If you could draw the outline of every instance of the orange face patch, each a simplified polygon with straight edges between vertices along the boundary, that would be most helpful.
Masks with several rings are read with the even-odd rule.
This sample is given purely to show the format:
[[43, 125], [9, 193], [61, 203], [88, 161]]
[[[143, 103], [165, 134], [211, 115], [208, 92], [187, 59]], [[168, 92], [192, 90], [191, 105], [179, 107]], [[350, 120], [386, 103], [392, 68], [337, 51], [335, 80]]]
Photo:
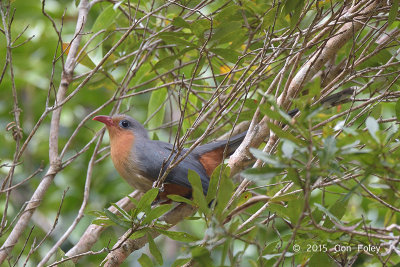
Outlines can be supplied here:
[[135, 139], [134, 135], [131, 131], [119, 128], [119, 120], [116, 119], [114, 120], [115, 126], [110, 126], [112, 127], [107, 126], [110, 138], [111, 152], [111, 157], [115, 167], [122, 177], [128, 177], [130, 176], [125, 167], [129, 161], [129, 157], [131, 156], [131, 149], [133, 145]]

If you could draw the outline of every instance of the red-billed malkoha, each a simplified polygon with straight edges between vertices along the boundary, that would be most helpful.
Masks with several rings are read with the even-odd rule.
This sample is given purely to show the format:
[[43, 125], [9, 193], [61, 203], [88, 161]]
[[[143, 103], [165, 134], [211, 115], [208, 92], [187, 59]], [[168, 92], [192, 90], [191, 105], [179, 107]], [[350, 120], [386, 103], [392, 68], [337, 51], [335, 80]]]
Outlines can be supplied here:
[[[159, 176], [161, 168], [168, 166], [170, 162], [164, 162], [170, 155], [173, 149], [173, 145], [169, 143], [149, 139], [147, 131], [138, 121], [126, 115], [115, 115], [111, 117], [107, 116], [97, 116], [92, 119], [105, 124], [109, 133], [111, 150], [111, 157], [115, 167], [121, 176], [134, 188], [144, 192], [152, 188], [153, 184]], [[190, 169], [196, 172], [200, 177], [202, 184], [204, 194], [206, 194], [208, 189], [210, 176], [214, 170], [222, 161], [225, 148], [227, 146], [227, 156], [231, 155], [241, 143], [245, 136], [246, 132], [237, 135], [228, 140], [213, 142], [198, 146], [176, 166], [169, 172], [165, 180], [164, 189], [159, 195], [159, 199], [165, 199], [168, 194], [175, 194], [187, 197], [191, 197], [191, 185], [188, 179], [188, 170]], [[327, 97], [320, 102], [333, 106], [347, 101], [348, 97], [353, 94], [353, 89], [349, 88], [340, 92]], [[299, 111], [297, 109], [289, 112], [292, 117]], [[187, 150], [183, 148], [181, 155], [185, 154]]]

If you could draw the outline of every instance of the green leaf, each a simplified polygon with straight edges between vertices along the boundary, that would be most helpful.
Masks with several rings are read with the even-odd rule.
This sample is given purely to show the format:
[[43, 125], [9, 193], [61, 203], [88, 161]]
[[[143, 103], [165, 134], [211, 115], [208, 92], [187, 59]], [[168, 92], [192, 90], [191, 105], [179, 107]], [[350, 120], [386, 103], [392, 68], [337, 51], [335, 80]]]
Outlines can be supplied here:
[[277, 6], [270, 8], [265, 14], [263, 18], [262, 28], [265, 29], [269, 27], [273, 24], [275, 20], [277, 15], [279, 15], [280, 11], [281, 10], [277, 8], [279, 7]]
[[173, 19], [172, 24], [173, 25], [177, 27], [188, 28], [190, 28], [190, 24], [185, 21], [182, 17], [178, 16]]
[[231, 42], [235, 42], [238, 38], [241, 38], [242, 32], [242, 23], [237, 21], [232, 22], [220, 24], [215, 30], [212, 35], [210, 42], [211, 42], [213, 47], [223, 44]]
[[198, 238], [191, 235], [187, 233], [183, 232], [169, 231], [157, 228], [155, 228], [155, 230], [164, 235], [174, 240], [182, 242], [194, 242], [199, 240]]
[[196, 68], [196, 64], [193, 64], [193, 66], [191, 70], [191, 76], [197, 76], [199, 74], [203, 67], [205, 63], [206, 59], [206, 57], [201, 57], [199, 63], [197, 65], [197, 70]]
[[130, 228], [132, 227], [132, 223], [127, 221], [122, 220], [122, 219], [107, 209], [104, 209], [104, 211], [107, 217], [115, 223], [120, 226], [124, 228]]
[[295, 144], [290, 141], [286, 140], [284, 140], [281, 148], [282, 152], [287, 159], [291, 159], [296, 146], [295, 145]]
[[222, 250], [222, 252], [220, 253], [222, 253], [221, 257], [220, 266], [224, 266], [224, 263], [227, 257], [230, 250], [231, 244], [231, 240], [233, 240], [229, 237], [227, 237], [225, 242], [224, 243]]
[[187, 217], [184, 219], [189, 220], [193, 220], [191, 221], [199, 220], [203, 219], [203, 217], [197, 216], [190, 216], [192, 217]]
[[[279, 258], [281, 255], [281, 253], [277, 253], [279, 254], [268, 254], [261, 256], [267, 260], [269, 260], [275, 258]], [[294, 255], [294, 253], [290, 252], [286, 252], [284, 256], [285, 257], [293, 257]]]
[[290, 219], [292, 223], [292, 224], [296, 224], [298, 221], [302, 212], [303, 212], [304, 202], [304, 200], [302, 199], [297, 199], [289, 201], [288, 200], [286, 211], [285, 210], [287, 217], [288, 215]]
[[[349, 199], [350, 198], [343, 198], [345, 199], [340, 199], [332, 205], [329, 209], [330, 214], [332, 214], [336, 218], [340, 220], [343, 216], [345, 214], [347, 205], [348, 205]], [[326, 220], [324, 223], [324, 227], [331, 228], [335, 225], [329, 220]]]
[[160, 217], [171, 209], [173, 205], [171, 204], [165, 204], [156, 207], [150, 210], [146, 215], [146, 216], [142, 222], [144, 224], [150, 223], [152, 221]]
[[87, 216], [88, 215], [93, 216], [95, 217], [98, 217], [105, 216], [105, 213], [101, 211], [96, 210], [93, 210], [85, 212]]
[[309, 93], [308, 95], [309, 99], [308, 102], [310, 102], [312, 98], [320, 99], [321, 89], [321, 77], [319, 76], [317, 77], [311, 81], [307, 87], [309, 89]]
[[399, 1], [397, 0], [392, 0], [392, 4], [391, 8], [389, 12], [388, 21], [388, 26], [390, 26], [396, 19], [396, 18], [398, 11], [399, 5]]
[[392, 122], [392, 124], [391, 122], [389, 127], [388, 125], [387, 131], [385, 137], [385, 142], [390, 141], [390, 139], [398, 138], [400, 136], [399, 127], [397, 123], [396, 122]]
[[141, 266], [145, 267], [149, 267], [154, 266], [152, 261], [151, 260], [149, 256], [143, 253], [139, 259], [138, 258], [138, 262], [142, 265]]
[[[278, 216], [284, 218], [284, 219], [288, 219], [290, 218], [289, 213], [289, 211], [283, 206], [279, 204], [273, 203], [271, 203], [268, 208], [268, 210], [272, 212], [277, 213]], [[296, 222], [291, 222], [294, 223]]]
[[320, 210], [326, 214], [331, 220], [336, 222], [336, 223], [340, 224], [340, 220], [335, 216], [327, 209], [321, 205], [317, 203], [314, 203], [315, 206]]
[[302, 11], [304, 4], [302, 0], [299, 0], [301, 1], [296, 0], [293, 1], [298, 1], [296, 8], [294, 9], [290, 18], [290, 26], [292, 30], [297, 24], [298, 24], [300, 15]]
[[180, 35], [174, 32], [169, 32], [167, 33], [159, 34], [159, 36], [165, 43], [173, 45], [191, 47], [195, 47], [195, 45], [194, 44], [183, 39], [179, 37]]
[[136, 230], [129, 238], [133, 240], [140, 238], [146, 235], [147, 232], [148, 234], [148, 228], [144, 228], [142, 229]]
[[155, 200], [157, 196], [159, 191], [158, 188], [152, 188], [143, 195], [139, 201], [137, 206], [135, 210], [135, 214], [137, 217], [137, 214], [143, 211], [143, 212], [148, 213], [149, 210], [150, 212], [151, 207], [151, 203]]
[[92, 27], [91, 31], [94, 33], [96, 33], [101, 30], [104, 29], [108, 28], [111, 24], [115, 22], [117, 14], [118, 14], [114, 9], [113, 5], [109, 5], [108, 7], [104, 9], [96, 19]]
[[129, 196], [127, 196], [130, 200], [135, 206], [136, 208], [138, 205], [138, 200], [128, 195]]
[[379, 130], [379, 125], [377, 121], [372, 117], [368, 117], [366, 120], [366, 126], [371, 136], [379, 143], [379, 139], [377, 135], [377, 133]]
[[175, 260], [174, 263], [170, 266], [172, 267], [176, 267], [183, 266], [191, 260], [191, 258], [179, 258]]
[[149, 249], [151, 253], [159, 264], [162, 265], [163, 265], [163, 260], [162, 255], [160, 251], [154, 241], [153, 237], [149, 234], [147, 234], [148, 243], [149, 245]]
[[298, 192], [294, 193], [289, 193], [282, 195], [271, 198], [270, 202], [278, 202], [294, 200], [300, 198], [302, 194], [301, 192]]
[[320, 158], [321, 163], [324, 164], [330, 164], [330, 163], [334, 158], [338, 149], [336, 146], [336, 141], [335, 137], [331, 136], [328, 136], [325, 140], [324, 138], [323, 152], [321, 157]]
[[288, 14], [293, 11], [297, 11], [295, 10], [301, 5], [303, 1], [301, 0], [286, 0], [285, 3], [283, 11], [284, 11], [284, 14]]
[[218, 23], [225, 23], [228, 21], [240, 21], [244, 18], [241, 15], [239, 6], [234, 4], [231, 5], [224, 8], [215, 16], [214, 20]]
[[226, 177], [230, 177], [230, 168], [222, 164], [220, 164], [213, 172], [210, 178], [210, 180], [206, 198], [207, 203], [209, 203], [214, 199], [216, 198], [218, 183], [220, 179], [219, 179], [221, 172], [221, 168], [224, 168], [222, 174], [222, 175]]
[[194, 205], [193, 201], [190, 200], [186, 198], [179, 195], [178, 195], [170, 194], [172, 195], [167, 195], [168, 198], [176, 202], [181, 202], [194, 206]]
[[328, 267], [332, 267], [337, 266], [331, 259], [328, 255], [329, 254], [325, 253], [320, 252], [318, 253], [314, 253], [309, 262], [309, 267], [317, 267], [321, 266]]
[[207, 249], [203, 247], [198, 246], [193, 248], [192, 247], [191, 251], [193, 259], [201, 266], [214, 266], [212, 259], [210, 255], [210, 251]]
[[206, 19], [201, 19], [193, 22], [190, 27], [192, 32], [198, 37], [201, 39], [205, 38], [204, 37], [204, 32], [210, 28], [210, 21]]
[[203, 189], [201, 179], [198, 173], [194, 171], [189, 169], [188, 174], [188, 179], [192, 187], [193, 202], [197, 205], [199, 206], [200, 211], [201, 211], [205, 214], [209, 214], [209, 210], [207, 202], [203, 192]]
[[302, 174], [298, 173], [298, 169], [294, 168], [286, 168], [287, 173], [286, 174], [284, 177], [286, 180], [291, 181], [295, 184], [299, 186], [302, 186], [301, 175]]
[[210, 49], [210, 51], [218, 55], [232, 63], [236, 63], [238, 59], [241, 55], [241, 54], [232, 49], [218, 48], [213, 48], [215, 49]]
[[93, 224], [106, 227], [107, 226], [115, 225], [115, 223], [108, 218], [97, 218], [92, 221], [92, 225]]
[[291, 141], [300, 146], [304, 147], [307, 145], [305, 141], [298, 138], [293, 135], [289, 132], [287, 131], [283, 131], [281, 127], [274, 124], [275, 123], [267, 122], [267, 124], [269, 127], [278, 137], [287, 139]]
[[249, 265], [247, 266], [254, 267], [258, 267], [259, 266], [256, 261], [252, 259], [248, 259], [248, 261]]
[[111, 205], [115, 207], [122, 215], [125, 219], [130, 220], [131, 220], [131, 216], [124, 210], [117, 205], [116, 203], [112, 203]]
[[400, 121], [400, 98], [396, 103], [395, 109], [395, 113], [398, 121]]
[[[291, 123], [292, 117], [286, 112], [281, 109], [276, 102], [275, 97], [271, 95], [266, 95], [265, 98], [268, 104], [272, 106], [279, 114], [281, 117], [281, 121], [285, 122], [286, 123]], [[264, 95], [264, 92], [262, 92], [260, 93]]]
[[[57, 248], [56, 257], [57, 260], [61, 260], [61, 259], [65, 258], [65, 254], [63, 250], [61, 248]], [[73, 263], [74, 262], [69, 260], [57, 265], [57, 266], [64, 267], [73, 267], [76, 265]]]
[[264, 115], [265, 115], [269, 118], [275, 120], [280, 121], [282, 118], [278, 110], [273, 109], [270, 103], [265, 103], [259, 106], [261, 111], [260, 112]]
[[[91, 69], [95, 68], [96, 66], [96, 64], [94, 63], [86, 52], [81, 50], [81, 46], [78, 50], [77, 56], [79, 53], [80, 55], [78, 59], [77, 58], [77, 63], [81, 64]], [[68, 55], [69, 54], [70, 44], [71, 43], [63, 43], [62, 46], [63, 52], [64, 50], [66, 55]], [[106, 79], [103, 74], [100, 74], [101, 78], [102, 79]]]
[[252, 148], [250, 148], [250, 152], [254, 155], [253, 156], [262, 161], [271, 165], [276, 168], [285, 168], [289, 167], [287, 165], [282, 163], [273, 156], [269, 154], [258, 149]]
[[156, 114], [150, 119], [148, 123], [148, 127], [151, 129], [157, 128], [163, 124], [165, 112], [165, 107], [164, 103], [166, 99], [167, 95], [167, 89], [165, 88], [160, 88], [160, 89], [153, 91], [150, 98], [148, 106], [148, 118], [154, 114], [156, 111]]
[[241, 194], [239, 199], [238, 202], [238, 206], [239, 206], [245, 203], [252, 197], [252, 193], [250, 192], [245, 192]]
[[215, 213], [217, 218], [221, 221], [226, 217], [223, 213], [223, 212], [227, 206], [227, 204], [231, 198], [234, 190], [234, 185], [230, 177], [222, 176], [220, 180], [220, 183], [218, 189], [216, 201]]
[[157, 62], [154, 66], [155, 71], [156, 70], [162, 68], [163, 68], [167, 70], [171, 69], [171, 66], [174, 66], [174, 63], [178, 57], [177, 55], [172, 55], [174, 56], [170, 56], [163, 58]]
[[242, 27], [242, 23], [238, 21], [234, 21], [234, 22], [227, 23], [223, 23], [221, 24], [216, 28], [212, 38], [214, 40], [220, 40], [231, 33], [234, 32], [238, 30]]
[[[103, 37], [103, 40], [101, 40], [102, 44], [101, 42], [100, 48], [102, 52], [102, 56], [105, 56], [112, 48], [121, 36], [119, 36], [119, 33], [115, 33], [116, 29], [116, 28], [115, 24], [111, 24], [106, 30], [106, 31], [98, 37]], [[106, 60], [106, 61], [103, 66], [104, 66], [106, 70], [115, 67], [114, 62], [115, 60], [119, 59], [118, 52], [114, 52], [110, 54]], [[117, 51], [119, 51], [118, 48]]]
[[282, 170], [277, 168], [272, 168], [268, 166], [263, 166], [265, 167], [257, 168], [249, 168], [242, 172], [242, 174], [245, 178], [255, 182], [262, 182], [263, 184], [267, 182], [268, 180], [273, 178], [277, 176]]

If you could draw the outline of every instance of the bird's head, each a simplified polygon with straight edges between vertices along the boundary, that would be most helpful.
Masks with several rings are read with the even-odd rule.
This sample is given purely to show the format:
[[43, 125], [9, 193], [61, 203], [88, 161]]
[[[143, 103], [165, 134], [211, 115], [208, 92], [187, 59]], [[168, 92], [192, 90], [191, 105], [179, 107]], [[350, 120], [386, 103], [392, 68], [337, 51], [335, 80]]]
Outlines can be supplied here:
[[147, 130], [139, 122], [132, 118], [126, 115], [118, 114], [111, 117], [109, 116], [97, 116], [92, 119], [104, 123], [109, 131], [110, 139], [122, 135], [132, 134], [136, 137], [141, 137], [148, 138]]

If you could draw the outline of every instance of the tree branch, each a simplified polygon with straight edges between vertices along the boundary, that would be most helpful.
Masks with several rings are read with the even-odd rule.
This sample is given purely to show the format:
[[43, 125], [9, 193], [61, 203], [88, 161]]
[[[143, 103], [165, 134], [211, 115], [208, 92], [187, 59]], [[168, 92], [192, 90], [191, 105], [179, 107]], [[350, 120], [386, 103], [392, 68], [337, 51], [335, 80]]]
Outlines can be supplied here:
[[[5, 260], [10, 253], [29, 223], [33, 213], [40, 204], [49, 187], [52, 183], [55, 176], [60, 170], [60, 164], [61, 162], [58, 156], [58, 140], [59, 122], [62, 109], [60, 105], [53, 113], [50, 126], [49, 149], [50, 166], [46, 174], [36, 189], [21, 216], [10, 234], [0, 249], [0, 265]], [[79, 12], [75, 32], [76, 37], [73, 41], [66, 62], [64, 71], [62, 73], [61, 81], [55, 101], [55, 105], [63, 101], [70, 83], [72, 81], [73, 71], [75, 66], [76, 56], [81, 38], [81, 33], [84, 27], [89, 9], [88, 8], [88, 0], [81, 0], [79, 8]]]

